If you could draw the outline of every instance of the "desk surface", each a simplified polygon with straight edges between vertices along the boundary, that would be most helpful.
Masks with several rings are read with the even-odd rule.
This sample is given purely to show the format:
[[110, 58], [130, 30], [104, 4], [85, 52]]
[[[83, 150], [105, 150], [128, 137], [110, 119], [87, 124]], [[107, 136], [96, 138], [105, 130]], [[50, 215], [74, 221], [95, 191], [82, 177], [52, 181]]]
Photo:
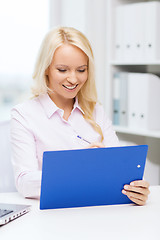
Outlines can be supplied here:
[[63, 240], [101, 240], [106, 239], [110, 240], [114, 239], [118, 240], [147, 239], [152, 239], [156, 240], [160, 239], [159, 220], [160, 222], [160, 186], [153, 186], [149, 188], [151, 192], [147, 204], [144, 206], [136, 206], [132, 204], [105, 206], [66, 209], [46, 210], [39, 210], [39, 200], [24, 199], [17, 193], [0, 193], [0, 202], [9, 203], [13, 203], [28, 204], [32, 205], [31, 212], [1, 227], [0, 228], [0, 239], [7, 240], [12, 238], [17, 240], [21, 239], [26, 240], [26, 239]]

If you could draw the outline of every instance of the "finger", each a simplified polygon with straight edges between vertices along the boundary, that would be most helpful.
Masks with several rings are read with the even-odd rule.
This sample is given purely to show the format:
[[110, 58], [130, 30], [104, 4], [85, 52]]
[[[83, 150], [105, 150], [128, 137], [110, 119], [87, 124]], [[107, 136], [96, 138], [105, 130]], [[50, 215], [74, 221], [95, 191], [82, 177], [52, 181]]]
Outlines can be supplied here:
[[135, 198], [131, 196], [129, 197], [128, 197], [131, 201], [138, 205], [142, 206], [146, 204], [146, 203], [147, 202], [140, 199]]
[[133, 192], [129, 192], [129, 191], [122, 190], [122, 193], [126, 195], [129, 199], [136, 203], [140, 205], [144, 205], [146, 202], [148, 198], [148, 196], [146, 195], [141, 194]]
[[105, 146], [101, 143], [93, 143], [88, 146], [90, 148], [104, 148]]
[[130, 191], [141, 194], [146, 195], [148, 195], [150, 192], [148, 188], [140, 187], [136, 187], [129, 185], [125, 185], [124, 188], [126, 191]]
[[146, 202], [148, 198], [149, 197], [139, 194], [128, 193], [127, 195], [130, 200], [139, 205], [144, 205]]
[[94, 144], [91, 144], [87, 147], [90, 148], [98, 148], [98, 146]]
[[131, 186], [137, 186], [145, 188], [149, 188], [149, 183], [147, 181], [141, 180], [137, 180], [130, 183]]
[[130, 197], [132, 197], [140, 200], [145, 201], [148, 199], [148, 194], [143, 194], [142, 192], [142, 194], [137, 192], [127, 191], [126, 190], [126, 195]]

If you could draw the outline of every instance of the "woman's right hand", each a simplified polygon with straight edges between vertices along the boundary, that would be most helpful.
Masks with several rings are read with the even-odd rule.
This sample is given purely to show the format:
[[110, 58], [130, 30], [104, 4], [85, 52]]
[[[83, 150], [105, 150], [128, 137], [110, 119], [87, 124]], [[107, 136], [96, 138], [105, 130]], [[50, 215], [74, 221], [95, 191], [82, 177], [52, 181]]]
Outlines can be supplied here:
[[94, 142], [96, 143], [92, 143], [88, 145], [88, 148], [105, 148], [104, 144], [103, 144], [100, 142]]

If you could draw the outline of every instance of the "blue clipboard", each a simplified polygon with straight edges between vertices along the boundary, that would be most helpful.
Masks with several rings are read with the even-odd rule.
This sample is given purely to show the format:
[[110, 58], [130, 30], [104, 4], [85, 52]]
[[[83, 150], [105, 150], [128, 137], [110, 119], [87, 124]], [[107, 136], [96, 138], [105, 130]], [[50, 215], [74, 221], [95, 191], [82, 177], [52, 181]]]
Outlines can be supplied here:
[[44, 152], [43, 157], [42, 176], [40, 202], [40, 209], [49, 209], [64, 208], [77, 207], [94, 206], [114, 204], [126, 204], [131, 203], [127, 196], [123, 195], [121, 191], [122, 191], [124, 185], [129, 183], [134, 180], [141, 180], [143, 176], [148, 148], [147, 144], [137, 146], [118, 147], [106, 148], [100, 148], [88, 149], [72, 150], [54, 151]]

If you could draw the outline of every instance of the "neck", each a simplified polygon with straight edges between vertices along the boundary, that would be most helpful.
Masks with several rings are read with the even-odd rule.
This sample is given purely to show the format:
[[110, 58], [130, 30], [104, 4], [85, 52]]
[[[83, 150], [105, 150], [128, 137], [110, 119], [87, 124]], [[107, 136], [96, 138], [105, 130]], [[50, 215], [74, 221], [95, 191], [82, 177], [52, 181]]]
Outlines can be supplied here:
[[64, 116], [68, 116], [68, 117], [63, 117], [67, 120], [70, 114], [73, 108], [73, 106], [75, 101], [74, 97], [73, 99], [67, 99], [60, 97], [59, 97], [52, 93], [50, 93], [49, 96], [54, 103], [55, 103], [57, 107], [63, 110], [64, 110]]

